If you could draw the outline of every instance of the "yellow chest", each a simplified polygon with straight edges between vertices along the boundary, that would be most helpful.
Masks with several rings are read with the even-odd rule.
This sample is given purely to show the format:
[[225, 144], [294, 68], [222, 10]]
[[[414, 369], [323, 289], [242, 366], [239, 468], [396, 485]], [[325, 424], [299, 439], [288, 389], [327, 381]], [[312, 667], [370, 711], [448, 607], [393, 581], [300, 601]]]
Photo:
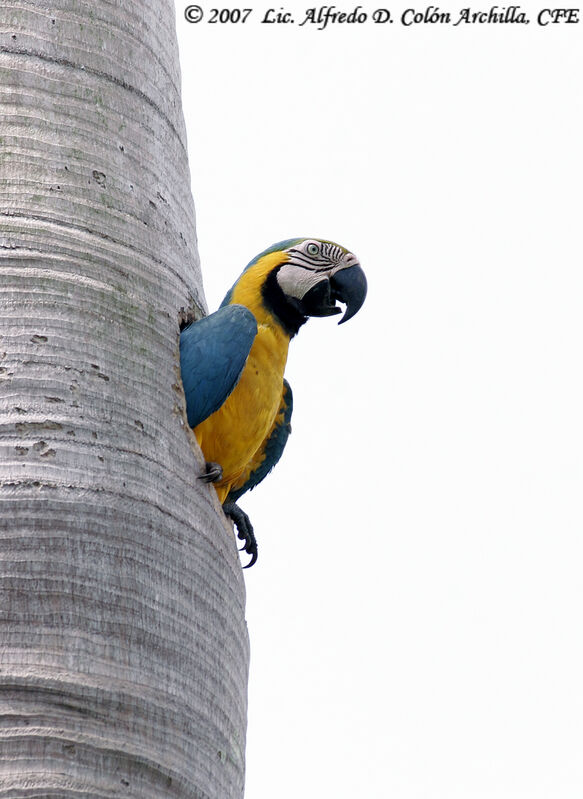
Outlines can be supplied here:
[[289, 337], [279, 329], [270, 325], [258, 324], [258, 331], [247, 360], [245, 368], [236, 387], [221, 408], [196, 427], [194, 431], [206, 459], [221, 464], [223, 471], [223, 479], [215, 485], [220, 502], [224, 501], [231, 487], [241, 475], [265, 439], [272, 425], [279, 408], [283, 389], [283, 378], [288, 353]]

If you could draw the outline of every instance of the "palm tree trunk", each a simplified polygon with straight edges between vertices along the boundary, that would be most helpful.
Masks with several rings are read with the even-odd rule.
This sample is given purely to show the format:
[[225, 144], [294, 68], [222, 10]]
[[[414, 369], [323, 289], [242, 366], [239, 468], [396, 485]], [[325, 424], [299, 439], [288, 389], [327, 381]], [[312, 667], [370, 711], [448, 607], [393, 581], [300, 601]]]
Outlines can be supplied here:
[[170, 0], [126, 0], [120, 3], [61, 0], [49, 11], [41, 0], [8, 0], [1, 12], [0, 59], [0, 797], [208, 797], [224, 799], [243, 796], [248, 646], [244, 615], [244, 585], [232, 532], [221, 518], [214, 490], [196, 482], [202, 464], [186, 426], [177, 355], [179, 308], [204, 310], [181, 108], [173, 6]]

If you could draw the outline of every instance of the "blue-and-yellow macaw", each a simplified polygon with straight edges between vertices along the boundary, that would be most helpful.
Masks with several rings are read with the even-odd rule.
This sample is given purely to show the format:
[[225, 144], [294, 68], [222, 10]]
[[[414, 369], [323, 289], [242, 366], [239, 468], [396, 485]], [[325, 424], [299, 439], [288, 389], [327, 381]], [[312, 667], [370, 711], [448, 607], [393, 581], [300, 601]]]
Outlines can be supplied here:
[[236, 503], [241, 495], [261, 482], [280, 459], [291, 430], [292, 392], [284, 374], [290, 340], [310, 316], [328, 316], [340, 313], [337, 301], [347, 305], [341, 323], [355, 315], [364, 302], [367, 288], [366, 278], [355, 255], [339, 245], [325, 240], [298, 238], [277, 243], [252, 260], [229, 292], [218, 311], [182, 329], [180, 341], [181, 371], [186, 400], [188, 423], [192, 428], [206, 460], [206, 471], [199, 478], [213, 483], [224, 511], [235, 523], [245, 551], [251, 555], [250, 566], [257, 560], [257, 544], [249, 518]]

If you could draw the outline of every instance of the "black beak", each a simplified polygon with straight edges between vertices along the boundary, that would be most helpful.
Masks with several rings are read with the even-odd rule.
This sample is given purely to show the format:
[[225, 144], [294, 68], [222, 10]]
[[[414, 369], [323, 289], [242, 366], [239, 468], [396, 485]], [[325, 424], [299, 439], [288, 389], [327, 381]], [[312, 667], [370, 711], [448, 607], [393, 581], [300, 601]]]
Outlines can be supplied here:
[[341, 308], [336, 305], [336, 301], [341, 302], [347, 306], [343, 317], [339, 323], [343, 323], [354, 316], [363, 304], [367, 291], [367, 282], [364, 273], [359, 264], [356, 263], [348, 267], [341, 269], [329, 278], [325, 276], [309, 290], [300, 301], [296, 300], [298, 309], [306, 316], [321, 317], [335, 315], [341, 313]]
[[339, 301], [346, 305], [346, 309], [344, 315], [339, 324], [346, 322], [356, 314], [362, 306], [366, 297], [367, 291], [367, 281], [364, 272], [358, 263], [356, 263], [348, 267], [339, 270], [330, 279], [332, 302]]

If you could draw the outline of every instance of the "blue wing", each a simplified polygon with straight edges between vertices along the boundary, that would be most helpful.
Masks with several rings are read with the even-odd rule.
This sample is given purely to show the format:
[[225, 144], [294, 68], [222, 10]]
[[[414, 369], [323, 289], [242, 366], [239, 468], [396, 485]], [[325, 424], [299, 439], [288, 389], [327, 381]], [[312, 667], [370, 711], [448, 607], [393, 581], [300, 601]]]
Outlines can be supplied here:
[[191, 324], [180, 333], [180, 355], [181, 373], [186, 399], [188, 423], [193, 429], [222, 406], [237, 384], [244, 367], [257, 331], [257, 325], [254, 315], [244, 306], [233, 304], [221, 308], [214, 313]]
[[273, 425], [265, 440], [246, 471], [243, 484], [238, 488], [233, 488], [226, 499], [226, 503], [234, 503], [247, 491], [259, 484], [275, 466], [281, 457], [291, 431], [291, 418], [293, 407], [293, 395], [289, 384], [284, 378], [281, 404]]

